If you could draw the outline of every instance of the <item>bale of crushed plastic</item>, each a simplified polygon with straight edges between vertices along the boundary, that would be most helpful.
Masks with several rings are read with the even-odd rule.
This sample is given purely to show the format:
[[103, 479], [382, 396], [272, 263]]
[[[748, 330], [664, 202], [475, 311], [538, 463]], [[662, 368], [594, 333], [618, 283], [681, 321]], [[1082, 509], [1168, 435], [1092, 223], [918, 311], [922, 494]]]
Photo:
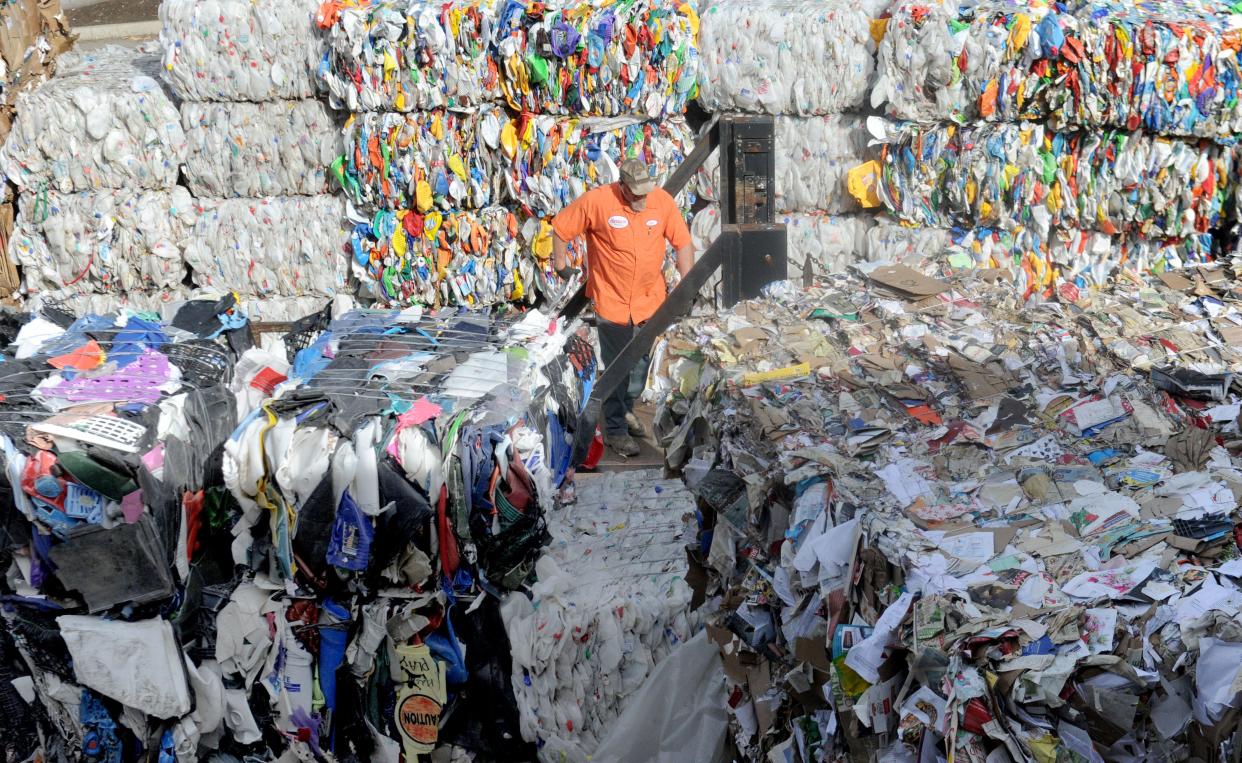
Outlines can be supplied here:
[[185, 249], [185, 257], [195, 285], [218, 290], [234, 290], [247, 294], [279, 296], [331, 296], [346, 290], [348, 273], [347, 247], [349, 235], [345, 228], [344, 200], [337, 196], [320, 195], [259, 198], [194, 200], [195, 218], [190, 240]]
[[638, 0], [634, 2], [605, 4], [587, 0], [567, 0], [559, 5], [526, 0], [512, 0], [506, 4], [498, 22], [495, 45], [501, 88], [506, 99], [515, 110], [542, 113], [606, 116], [640, 115], [652, 120], [681, 113], [695, 89], [699, 67], [695, 36], [699, 21], [692, 4], [678, 0]]
[[478, 209], [513, 200], [535, 215], [552, 215], [593, 186], [618, 180], [621, 161], [634, 157], [644, 160], [661, 179], [671, 173], [694, 144], [694, 136], [681, 117], [659, 121], [560, 118], [550, 115], [510, 117], [502, 108], [492, 106], [468, 113], [439, 110], [409, 113], [366, 113], [354, 115], [345, 129], [346, 154], [332, 170], [356, 204], [363, 208], [412, 209], [416, 211]]
[[699, 37], [700, 79], [699, 100], [709, 112], [739, 111], [800, 115], [833, 114], [857, 109], [865, 104], [873, 76], [875, 43], [869, 30], [877, 11], [863, 3], [834, 0], [715, 0], [703, 7]]
[[389, 305], [481, 306], [534, 300], [536, 265], [524, 248], [517, 216], [511, 209], [496, 206], [476, 211], [458, 211], [445, 214], [433, 209], [424, 215], [414, 210], [380, 211], [368, 222], [355, 224], [351, 236], [352, 268], [362, 293]]
[[899, 262], [918, 268], [926, 266], [947, 271], [971, 268], [1002, 268], [1009, 273], [1019, 293], [1045, 292], [1065, 282], [1081, 288], [1101, 287], [1120, 270], [1136, 273], [1161, 272], [1211, 260], [1213, 254], [1212, 235], [1207, 233], [1177, 238], [1151, 239], [1131, 234], [1111, 235], [1097, 231], [1055, 230], [1044, 236], [1035, 229], [1021, 227], [1011, 230], [992, 228], [934, 228], [910, 226], [883, 217], [868, 231], [868, 247], [872, 260], [878, 262]]
[[184, 166], [186, 183], [195, 196], [206, 198], [318, 195], [328, 192], [328, 168], [341, 152], [340, 117], [318, 100], [298, 100], [257, 103], [219, 103], [187, 102], [181, 103], [181, 118], [189, 147]]
[[[863, 214], [838, 215], [793, 213], [777, 215], [777, 222], [785, 224], [787, 233], [787, 278], [796, 282], [845, 271], [854, 263], [870, 261], [868, 246], [868, 231], [875, 222], [874, 216]], [[710, 205], [697, 212], [691, 224], [691, 232], [698, 251], [703, 252], [720, 233], [720, 217], [718, 205]]]
[[176, 183], [181, 162], [186, 158], [186, 141], [175, 103], [158, 80], [159, 64], [157, 56], [111, 45], [95, 52], [66, 54], [59, 59], [57, 75], [18, 97], [18, 117], [0, 155], [0, 163], [7, 178], [23, 189], [52, 188], [65, 193], [109, 189], [145, 189], [168, 188]]
[[641, 159], [661, 184], [666, 180], [694, 147], [696, 136], [681, 117], [654, 121], [578, 120], [556, 119], [543, 114], [528, 121], [526, 134], [517, 136], [517, 148], [511, 149], [504, 133], [501, 140], [509, 195], [530, 212], [539, 216], [553, 216], [584, 192], [600, 185], [620, 180], [619, 165], [628, 158]]
[[1236, 149], [1204, 140], [1188, 141], [1117, 130], [1057, 132], [1033, 122], [959, 127], [954, 125], [908, 126], [896, 130], [883, 149], [884, 163], [878, 189], [883, 205], [903, 221], [933, 227], [1030, 227], [1045, 234], [1052, 229], [1096, 230], [1111, 234], [1126, 231], [1151, 239], [1180, 238], [1221, 226], [1235, 165]]
[[496, 107], [485, 107], [480, 111], [468, 113], [438, 110], [407, 113], [356, 113], [347, 123], [344, 132], [345, 154], [331, 170], [357, 206], [368, 209], [415, 209], [424, 213], [433, 209], [482, 208], [501, 201], [504, 190], [501, 144], [502, 131], [513, 141], [508, 115]]
[[262, 3], [245, 0], [166, 0], [159, 5], [162, 28], [160, 36], [166, 78], [175, 93], [185, 100], [204, 101], [264, 101], [315, 97], [321, 90], [318, 68], [325, 49], [323, 39], [315, 24], [318, 0], [270, 0]]
[[[853, 168], [871, 159], [874, 150], [868, 146], [870, 139], [865, 117], [849, 114], [805, 117], [779, 116], [775, 119], [776, 210], [783, 212], [845, 214], [864, 210], [848, 189], [848, 175]], [[705, 168], [712, 178], [709, 188], [698, 187], [704, 197], [716, 200], [719, 184], [718, 153], [713, 153]]]
[[188, 246], [195, 215], [193, 200], [184, 188], [177, 186], [170, 190], [116, 189], [68, 194], [53, 191], [23, 192], [19, 199], [19, 210], [13, 235], [8, 242], [8, 255], [23, 268], [27, 288], [33, 292], [86, 293], [150, 291], [178, 286], [185, 278], [184, 252]]
[[538, 563], [531, 596], [521, 593], [508, 595], [501, 608], [513, 655], [512, 685], [518, 706], [521, 734], [527, 741], [540, 743], [540, 760], [582, 760], [611, 751], [599, 749], [599, 742], [656, 665], [701, 627], [701, 615], [690, 611], [691, 590], [683, 578], [679, 555], [686, 508], [694, 505], [694, 498], [679, 481], [659, 479], [658, 470], [607, 474], [581, 483], [575, 505], [548, 516], [553, 540]]
[[1228, 138], [1242, 131], [1242, 102], [1236, 96], [1242, 76], [1235, 52], [1242, 46], [1242, 14], [1224, 0], [1189, 3], [1134, 4], [1102, 1], [1077, 3], [1064, 7], [1008, 2], [964, 3], [957, 0], [905, 1], [896, 4], [878, 51], [877, 80], [872, 103], [885, 105], [891, 116], [917, 121], [1048, 120], [1054, 127], [1112, 127], [1174, 135]]
[[500, 5], [496, 0], [412, 0], [363, 0], [349, 4], [326, 6], [319, 16], [319, 24], [325, 29], [327, 58], [321, 73], [334, 105], [350, 111], [408, 111], [477, 106], [499, 98], [499, 73], [491, 53]]

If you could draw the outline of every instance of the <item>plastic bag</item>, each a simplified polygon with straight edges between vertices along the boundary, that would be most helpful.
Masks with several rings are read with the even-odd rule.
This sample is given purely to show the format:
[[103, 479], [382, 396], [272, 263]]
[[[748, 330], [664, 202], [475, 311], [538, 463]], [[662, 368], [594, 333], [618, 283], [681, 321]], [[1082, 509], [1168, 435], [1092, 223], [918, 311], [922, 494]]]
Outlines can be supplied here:
[[194, 220], [194, 202], [183, 187], [175, 187], [170, 191], [140, 190], [111, 190], [72, 194], [49, 191], [22, 194], [14, 231], [9, 243], [9, 256], [22, 267], [29, 290], [74, 293], [153, 290], [174, 287], [185, 279], [184, 252]]
[[1043, 233], [1053, 228], [1099, 230], [1108, 234], [1129, 231], [1151, 238], [1181, 237], [1219, 227], [1235, 162], [1235, 149], [1204, 141], [1192, 142], [1117, 131], [1058, 133], [1034, 123], [971, 126], [908, 126], [898, 129], [884, 149], [883, 171], [878, 190], [885, 206], [903, 220], [935, 227], [1030, 227]]
[[23, 189], [48, 187], [65, 193], [113, 188], [131, 190], [165, 188], [175, 185], [180, 166], [186, 155], [186, 140], [175, 104], [158, 80], [158, 57], [118, 46], [109, 46], [94, 52], [63, 55], [58, 61], [58, 75], [19, 96], [14, 127], [0, 155], [6, 177]]
[[1242, 77], [1235, 52], [1242, 43], [1242, 16], [1225, 2], [1151, 3], [1080, 2], [1059, 11], [1050, 6], [991, 2], [980, 5], [950, 2], [898, 2], [878, 53], [878, 74], [873, 104], [887, 103], [890, 115], [920, 121], [1049, 119], [1054, 128], [1103, 126], [1186, 136], [1231, 137], [1242, 130], [1242, 106], [1236, 96]]
[[[874, 217], [870, 215], [781, 214], [777, 216], [777, 222], [785, 224], [787, 233], [787, 278], [800, 284], [807, 276], [811, 278], [846, 271], [853, 263], [869, 261], [868, 231], [875, 222]], [[691, 232], [698, 252], [703, 252], [720, 233], [720, 216], [718, 206], [711, 205], [697, 212], [691, 224]]]
[[380, 211], [368, 222], [355, 224], [351, 237], [353, 260], [352, 268], [363, 292], [385, 304], [404, 305], [408, 304], [486, 306], [508, 301], [528, 301], [534, 299], [535, 264], [530, 257], [524, 255], [518, 218], [504, 206], [443, 214], [435, 209], [424, 215], [412, 210]]
[[352, 111], [408, 111], [477, 106], [499, 98], [499, 75], [492, 55], [498, 0], [412, 0], [408, 2], [356, 0], [348, 3], [325, 2], [318, 13], [318, 24], [326, 30], [328, 55], [321, 73], [335, 106]]
[[497, 28], [495, 48], [502, 92], [514, 110], [542, 113], [611, 116], [638, 115], [653, 119], [681, 113], [695, 91], [699, 55], [695, 43], [699, 21], [692, 4], [678, 0], [635, 0], [604, 5], [588, 0], [570, 0], [556, 5], [528, 0], [512, 0], [504, 6]]
[[314, 23], [318, 0], [271, 0], [263, 3], [244, 0], [169, 0], [160, 3], [161, 37], [167, 81], [182, 99], [197, 101], [259, 101], [313, 98], [323, 89], [317, 71], [326, 46]]
[[199, 199], [195, 201], [195, 223], [184, 253], [195, 283], [203, 287], [261, 295], [286, 296], [331, 296], [346, 289], [348, 233], [344, 227], [345, 213], [343, 200], [335, 195], [304, 196], [253, 199]]
[[870, 23], [876, 12], [865, 4], [808, 0], [715, 0], [703, 9], [699, 42], [701, 64], [699, 100], [709, 112], [739, 111], [805, 115], [842, 113], [864, 105], [873, 76], [875, 43], [870, 34]]
[[317, 99], [260, 103], [236, 103], [222, 104], [186, 102], [181, 105], [181, 119], [190, 148], [185, 159], [185, 178], [190, 190], [198, 197], [249, 197], [323, 194], [328, 190], [327, 173], [329, 165], [341, 152], [340, 118]]

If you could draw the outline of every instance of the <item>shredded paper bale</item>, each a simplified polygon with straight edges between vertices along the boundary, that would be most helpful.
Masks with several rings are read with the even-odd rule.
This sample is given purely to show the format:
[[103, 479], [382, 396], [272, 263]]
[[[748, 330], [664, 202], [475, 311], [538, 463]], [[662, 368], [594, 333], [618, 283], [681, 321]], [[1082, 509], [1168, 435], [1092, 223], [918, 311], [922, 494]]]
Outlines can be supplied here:
[[194, 284], [219, 290], [234, 290], [248, 294], [280, 296], [334, 295], [345, 290], [348, 272], [348, 233], [345, 228], [345, 204], [339, 196], [322, 195], [237, 199], [196, 199], [193, 234], [185, 250], [185, 258], [191, 268]]
[[503, 95], [514, 109], [528, 112], [606, 116], [642, 115], [651, 120], [680, 113], [694, 93], [699, 66], [695, 39], [698, 20], [692, 4], [678, 0], [643, 0], [606, 4], [585, 0], [567, 0], [558, 6], [530, 0], [514, 0], [505, 4], [498, 22], [495, 45]]
[[1235, 5], [1219, 0], [1138, 3], [1080, 2], [1060, 6], [1004, 2], [962, 3], [955, 0], [928, 3], [905, 0], [895, 5], [878, 53], [878, 77], [873, 99], [895, 117], [921, 121], [1050, 120], [1053, 126], [1110, 127], [1177, 135], [1231, 137], [1242, 131], [1242, 104], [1236, 96], [1242, 77], [1236, 53], [1242, 45], [1242, 16]]
[[540, 745], [540, 761], [589, 760], [609, 725], [625, 706], [626, 698], [636, 692], [656, 664], [701, 627], [701, 616], [689, 611], [691, 591], [685, 580], [685, 518], [694, 511], [694, 498], [679, 480], [664, 480], [658, 470], [614, 473], [580, 479], [576, 504], [549, 515], [551, 542], [536, 567], [537, 578], [530, 599], [524, 594], [510, 594], [502, 608], [513, 654], [513, 688], [519, 706], [522, 738]]
[[524, 254], [518, 217], [505, 207], [491, 207], [477, 211], [461, 211], [444, 214], [434, 209], [425, 215], [411, 210], [381, 211], [368, 221], [355, 224], [351, 237], [353, 269], [363, 292], [385, 304], [403, 305], [412, 304], [477, 306], [534, 300], [535, 261]]
[[323, 38], [314, 24], [318, 0], [166, 0], [160, 3], [161, 36], [166, 77], [176, 94], [186, 101], [261, 101], [315, 97], [321, 89], [317, 71], [324, 51]]
[[185, 180], [194, 195], [200, 197], [249, 197], [323, 194], [328, 190], [328, 168], [341, 152], [340, 119], [318, 99], [257, 103], [212, 103], [186, 102], [181, 104], [181, 118], [189, 147], [185, 163]]
[[64, 193], [105, 189], [145, 189], [168, 188], [175, 184], [188, 147], [175, 104], [158, 81], [159, 64], [157, 56], [111, 45], [95, 52], [66, 54], [59, 59], [57, 75], [18, 97], [18, 117], [0, 155], [6, 177], [22, 188], [51, 187]]
[[868, 247], [872, 260], [878, 262], [898, 262], [920, 267], [943, 263], [953, 270], [1003, 267], [1010, 275], [1019, 293], [1029, 296], [1034, 293], [1048, 294], [1061, 283], [1067, 282], [1078, 288], [1101, 287], [1120, 270], [1136, 273], [1161, 272], [1209, 261], [1213, 254], [1212, 234], [1197, 234], [1178, 239], [1153, 239], [1127, 234], [1110, 235], [1096, 231], [1054, 230], [1045, 236], [1030, 227], [1016, 230], [912, 227], [882, 219], [868, 233]]
[[328, 58], [322, 73], [334, 105], [352, 111], [407, 111], [476, 106], [499, 99], [499, 73], [492, 52], [498, 12], [503, 5], [499, 0], [363, 0], [345, 5], [325, 4], [317, 21], [326, 30]]
[[841, 0], [713, 0], [702, 12], [699, 42], [701, 64], [699, 100], [707, 110], [717, 112], [740, 111], [798, 115], [836, 114], [864, 106], [873, 75], [875, 43], [869, 30], [874, 13], [863, 4]]
[[884, 148], [884, 170], [878, 190], [885, 206], [904, 221], [938, 227], [998, 227], [1011, 229], [1021, 225], [1045, 232], [1052, 227], [1116, 232], [1131, 231], [1151, 238], [1182, 237], [1220, 227], [1235, 165], [1235, 149], [1206, 141], [1183, 141], [1121, 131], [1058, 133], [1034, 123], [984, 125], [976, 127], [937, 126], [901, 128]]
[[52, 191], [22, 194], [14, 233], [9, 242], [9, 256], [22, 266], [28, 287], [33, 291], [72, 293], [151, 290], [176, 286], [185, 279], [184, 251], [189, 243], [194, 217], [194, 202], [183, 187], [175, 187], [171, 190], [107, 190], [69, 194]]

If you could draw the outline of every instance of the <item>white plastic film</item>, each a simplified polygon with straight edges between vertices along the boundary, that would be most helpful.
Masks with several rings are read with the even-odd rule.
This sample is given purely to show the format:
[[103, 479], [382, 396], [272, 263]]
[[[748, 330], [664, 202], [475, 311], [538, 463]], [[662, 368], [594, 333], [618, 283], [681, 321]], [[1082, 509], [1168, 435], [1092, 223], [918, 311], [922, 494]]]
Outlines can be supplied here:
[[185, 102], [181, 104], [181, 118], [189, 146], [184, 167], [186, 182], [195, 196], [225, 198], [324, 194], [328, 189], [328, 168], [341, 152], [340, 117], [317, 99], [258, 103], [217, 103]]
[[63, 55], [58, 61], [58, 75], [19, 96], [14, 127], [0, 155], [6, 177], [23, 189], [50, 188], [66, 193], [104, 189], [152, 189], [173, 187], [186, 152], [186, 140], [175, 104], [156, 77], [160, 68], [157, 56], [111, 45], [97, 51]]
[[166, 77], [173, 89], [183, 100], [206, 101], [258, 101], [312, 98], [322, 89], [317, 70], [324, 51], [323, 37], [314, 24], [318, 0], [163, 0], [160, 5], [161, 39]]
[[406, 111], [477, 106], [500, 98], [499, 75], [490, 52], [496, 26], [497, 0], [373, 0], [321, 12], [318, 23], [327, 30], [328, 61], [322, 73], [334, 105], [352, 111]]
[[120, 291], [148, 291], [176, 286], [185, 279], [183, 255], [194, 219], [194, 202], [183, 187], [175, 187], [169, 191], [145, 190], [112, 190], [67, 194], [55, 192], [21, 193], [15, 229], [9, 243], [9, 256], [21, 266], [30, 291], [46, 291], [64, 294]]
[[702, 11], [699, 45], [701, 63], [699, 100], [709, 112], [741, 111], [803, 115], [843, 113], [863, 106], [873, 77], [875, 44], [869, 30], [875, 11], [857, 2], [801, 0], [712, 0]]
[[346, 289], [348, 268], [344, 202], [339, 196], [322, 195], [239, 199], [195, 199], [196, 220], [185, 254], [195, 284], [204, 287], [265, 296], [331, 296]]

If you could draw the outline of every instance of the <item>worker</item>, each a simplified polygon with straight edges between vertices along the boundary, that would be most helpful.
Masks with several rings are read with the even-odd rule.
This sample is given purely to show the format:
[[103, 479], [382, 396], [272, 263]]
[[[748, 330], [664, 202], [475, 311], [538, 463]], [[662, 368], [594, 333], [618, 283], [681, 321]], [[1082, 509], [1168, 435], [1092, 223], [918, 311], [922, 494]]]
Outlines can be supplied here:
[[[601, 360], [607, 368], [666, 299], [667, 289], [663, 273], [667, 242], [676, 252], [676, 268], [683, 278], [693, 265], [694, 253], [690, 232], [673, 197], [658, 186], [645, 162], [630, 158], [620, 166], [620, 181], [589, 190], [559, 213], [553, 220], [553, 266], [560, 277], [568, 280], [579, 272], [568, 265], [568, 243], [584, 235], [586, 242], [586, 286], [596, 315]], [[641, 451], [635, 439], [646, 434], [633, 412], [636, 393], [645, 379], [647, 359], [632, 371], [627, 383], [621, 384], [603, 403], [605, 443], [615, 454], [630, 458]]]

